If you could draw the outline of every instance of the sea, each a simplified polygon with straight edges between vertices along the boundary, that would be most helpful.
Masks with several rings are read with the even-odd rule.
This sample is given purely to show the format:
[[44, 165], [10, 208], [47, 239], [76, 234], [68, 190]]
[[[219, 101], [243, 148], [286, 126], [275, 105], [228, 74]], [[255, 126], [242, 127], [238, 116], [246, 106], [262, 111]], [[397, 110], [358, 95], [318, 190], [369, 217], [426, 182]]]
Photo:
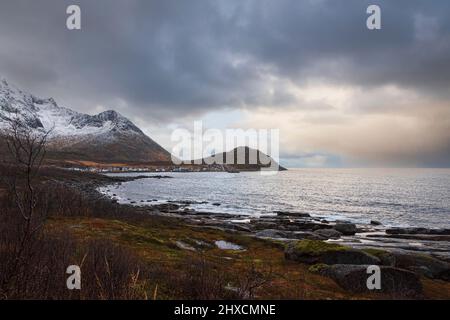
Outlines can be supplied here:
[[123, 173], [110, 175], [163, 175], [172, 177], [165, 179], [140, 179], [100, 188], [101, 192], [121, 203], [131, 203], [138, 205], [171, 201], [188, 201], [193, 202], [189, 207], [199, 211], [237, 214], [254, 219], [263, 216], [272, 216], [277, 211], [302, 212], [331, 221], [344, 220], [365, 225], [374, 219], [389, 227], [407, 227], [450, 228], [450, 169], [383, 169], [379, 168], [361, 169], [332, 169], [291, 169], [271, 175], [263, 175], [258, 172], [229, 173], [225, 172], [181, 172], [147, 173]]

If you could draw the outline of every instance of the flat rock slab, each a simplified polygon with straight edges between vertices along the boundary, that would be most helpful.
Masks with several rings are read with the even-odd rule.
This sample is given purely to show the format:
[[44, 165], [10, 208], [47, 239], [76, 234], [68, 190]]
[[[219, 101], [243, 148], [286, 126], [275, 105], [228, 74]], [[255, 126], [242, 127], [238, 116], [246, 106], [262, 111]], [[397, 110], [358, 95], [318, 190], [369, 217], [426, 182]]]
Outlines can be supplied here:
[[446, 235], [426, 234], [400, 234], [394, 233], [396, 234], [376, 235], [368, 235], [368, 237], [377, 238], [388, 238], [401, 239], [416, 240], [437, 241], [446, 241], [450, 242], [450, 235]]
[[437, 229], [417, 228], [390, 228], [392, 229], [387, 229], [386, 232], [388, 234], [409, 234], [438, 235], [450, 235], [450, 229]]

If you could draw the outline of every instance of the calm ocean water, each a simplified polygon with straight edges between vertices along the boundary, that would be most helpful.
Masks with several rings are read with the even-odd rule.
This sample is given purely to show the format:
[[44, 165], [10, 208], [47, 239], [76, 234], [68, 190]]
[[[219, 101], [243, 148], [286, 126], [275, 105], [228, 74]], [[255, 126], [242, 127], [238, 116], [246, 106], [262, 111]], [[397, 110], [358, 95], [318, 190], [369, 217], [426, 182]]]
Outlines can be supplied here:
[[[101, 191], [110, 195], [116, 194], [116, 198], [122, 203], [145, 200], [156, 199], [161, 202], [169, 200], [177, 201], [188, 200], [209, 203], [192, 205], [195, 210], [245, 214], [253, 216], [272, 214], [274, 210], [299, 211], [326, 218], [330, 220], [343, 219], [359, 223], [367, 223], [371, 220], [378, 220], [387, 226], [411, 226], [441, 228], [450, 228], [450, 169], [293, 169], [271, 176], [263, 176], [256, 172], [238, 173], [166, 173], [174, 179], [142, 179], [107, 188], [102, 188]], [[211, 203], [221, 203], [216, 207]], [[143, 175], [131, 173], [129, 175]]]

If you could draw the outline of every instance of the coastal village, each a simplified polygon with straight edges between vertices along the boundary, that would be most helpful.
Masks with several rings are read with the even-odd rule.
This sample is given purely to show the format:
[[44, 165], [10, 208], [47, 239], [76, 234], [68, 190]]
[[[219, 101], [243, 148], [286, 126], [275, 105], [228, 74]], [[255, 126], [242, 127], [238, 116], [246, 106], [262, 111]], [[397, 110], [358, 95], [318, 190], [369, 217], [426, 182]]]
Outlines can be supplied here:
[[148, 172], [220, 172], [239, 173], [239, 171], [235, 169], [228, 166], [215, 164], [213, 165], [200, 165], [178, 166], [104, 166], [100, 165], [92, 166], [77, 166], [66, 168], [66, 169], [79, 172], [108, 173], [132, 173], [139, 172], [143, 173]]

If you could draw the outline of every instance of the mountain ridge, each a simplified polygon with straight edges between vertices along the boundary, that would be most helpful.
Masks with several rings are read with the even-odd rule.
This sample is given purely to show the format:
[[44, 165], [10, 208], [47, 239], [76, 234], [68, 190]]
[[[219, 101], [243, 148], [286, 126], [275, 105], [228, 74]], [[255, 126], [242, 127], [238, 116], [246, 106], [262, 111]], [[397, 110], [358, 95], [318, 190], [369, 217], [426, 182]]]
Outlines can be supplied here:
[[171, 157], [170, 153], [146, 135], [132, 121], [113, 110], [107, 110], [94, 115], [90, 115], [78, 112], [71, 109], [59, 106], [53, 98], [39, 98], [12, 85], [3, 78], [0, 81], [0, 131], [6, 132], [10, 119], [17, 119], [25, 126], [31, 130], [44, 132], [51, 130], [48, 143], [50, 154], [57, 158], [64, 158], [69, 155], [77, 160], [87, 160], [109, 162], [122, 162], [126, 161], [145, 162], [171, 162]]

